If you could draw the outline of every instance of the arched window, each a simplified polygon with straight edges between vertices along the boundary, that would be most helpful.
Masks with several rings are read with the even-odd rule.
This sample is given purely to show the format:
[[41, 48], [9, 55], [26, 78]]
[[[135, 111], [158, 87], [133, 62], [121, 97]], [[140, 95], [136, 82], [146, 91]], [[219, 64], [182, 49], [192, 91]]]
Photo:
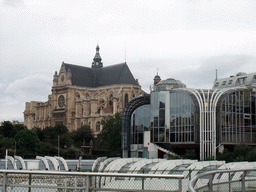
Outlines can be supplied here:
[[126, 92], [125, 97], [125, 107], [128, 102], [128, 94]]
[[109, 97], [109, 105], [111, 105], [112, 107], [113, 103], [113, 96], [112, 93]]
[[105, 103], [104, 99], [100, 99], [99, 103], [99, 107], [100, 109], [104, 109], [105, 107]]
[[97, 121], [96, 126], [96, 132], [100, 132], [100, 121]]

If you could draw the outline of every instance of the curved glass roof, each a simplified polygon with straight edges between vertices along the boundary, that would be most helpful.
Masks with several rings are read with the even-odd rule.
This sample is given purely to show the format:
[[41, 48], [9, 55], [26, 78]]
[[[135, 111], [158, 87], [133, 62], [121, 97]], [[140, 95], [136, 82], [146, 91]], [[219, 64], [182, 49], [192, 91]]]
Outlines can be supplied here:
[[[256, 162], [241, 162], [225, 163], [225, 161], [201, 161], [185, 159], [177, 159], [175, 160], [159, 159], [131, 158], [101, 158], [94, 160], [81, 160], [81, 166], [82, 170], [86, 170], [86, 166], [90, 171], [97, 172], [120, 173], [132, 173], [136, 174], [140, 173], [157, 174], [161, 174], [184, 175], [184, 179], [182, 179], [182, 187], [186, 192], [188, 189], [188, 183], [195, 175], [213, 170], [242, 169], [256, 168]], [[133, 177], [112, 177], [96, 176], [95, 181], [95, 186], [98, 187], [107, 188], [124, 186], [124, 181], [129, 186], [138, 186], [139, 190], [141, 186], [141, 179]], [[68, 167], [68, 170], [75, 171], [78, 161], [79, 160], [69, 160], [61, 159], [58, 157], [43, 157], [31, 160], [32, 161], [39, 161], [39, 168], [43, 170], [46, 168], [46, 164], [49, 165], [49, 170], [54, 170], [54, 165], [56, 162], [52, 160], [57, 159], [59, 165], [64, 164], [60, 168], [60, 170], [64, 169], [65, 163]], [[159, 190], [158, 186], [160, 185], [164, 190], [178, 191], [177, 179], [169, 179], [170, 182], [166, 183], [166, 179], [156, 178], [145, 178], [144, 183], [148, 190]], [[14, 161], [8, 155], [8, 169], [20, 169], [23, 162], [28, 163], [29, 159], [23, 159], [16, 156]], [[241, 178], [242, 172], [237, 172], [230, 175], [227, 173], [222, 173], [214, 175], [213, 181], [219, 179], [228, 181], [228, 178], [235, 180]], [[5, 159], [0, 159], [0, 168], [5, 169]], [[249, 176], [255, 177], [255, 173], [253, 171]], [[205, 182], [208, 182], [209, 177], [204, 177]], [[17, 165], [16, 161], [20, 161]]]
[[179, 80], [176, 80], [172, 78], [168, 78], [168, 79], [160, 81], [156, 86], [156, 89], [154, 90], [159, 91], [170, 90], [176, 88], [186, 88], [186, 85]]

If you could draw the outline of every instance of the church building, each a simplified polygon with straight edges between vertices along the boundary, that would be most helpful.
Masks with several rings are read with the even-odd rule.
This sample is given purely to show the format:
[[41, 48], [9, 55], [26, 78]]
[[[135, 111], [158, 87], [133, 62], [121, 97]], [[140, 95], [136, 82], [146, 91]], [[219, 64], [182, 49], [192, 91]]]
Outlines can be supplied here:
[[24, 114], [24, 124], [29, 129], [36, 127], [41, 128], [63, 124], [71, 131], [75, 130], [84, 125], [88, 125], [96, 135], [101, 132], [101, 120], [107, 116], [111, 116], [118, 112], [122, 113], [126, 105], [133, 97], [144, 94], [138, 82], [134, 77], [126, 63], [117, 64], [105, 67], [103, 65], [101, 57], [99, 53], [99, 47], [97, 44], [96, 53], [91, 67], [80, 66], [66, 63], [62, 63], [59, 73], [55, 72], [53, 79], [52, 94], [48, 96], [48, 101], [44, 102], [32, 101], [26, 103]]

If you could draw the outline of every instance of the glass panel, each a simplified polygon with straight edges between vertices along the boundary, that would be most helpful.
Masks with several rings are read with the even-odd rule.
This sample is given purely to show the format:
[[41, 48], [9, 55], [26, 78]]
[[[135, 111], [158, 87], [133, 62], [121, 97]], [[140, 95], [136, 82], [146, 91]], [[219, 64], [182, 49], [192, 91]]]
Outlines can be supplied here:
[[221, 108], [221, 113], [220, 120], [222, 126], [220, 130], [221, 135], [220, 142], [229, 142], [233, 143], [242, 142], [250, 143], [253, 139], [253, 134], [252, 130], [255, 125], [255, 120], [252, 116], [255, 112], [255, 99], [251, 95], [253, 94], [248, 90], [243, 91], [238, 91], [230, 94], [226, 96], [226, 97], [223, 101]]

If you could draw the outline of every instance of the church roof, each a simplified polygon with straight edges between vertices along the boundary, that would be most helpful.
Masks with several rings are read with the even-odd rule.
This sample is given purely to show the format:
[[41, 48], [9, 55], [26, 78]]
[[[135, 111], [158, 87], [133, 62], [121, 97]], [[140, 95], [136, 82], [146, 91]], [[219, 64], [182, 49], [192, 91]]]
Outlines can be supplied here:
[[97, 68], [90, 68], [71, 64], [63, 63], [64, 66], [66, 70], [70, 69], [72, 75], [71, 79], [72, 81], [72, 85], [86, 87], [97, 87], [110, 85], [119, 84], [129, 84], [138, 85], [138, 83], [134, 78], [127, 64], [125, 63], [118, 64], [105, 67]]

